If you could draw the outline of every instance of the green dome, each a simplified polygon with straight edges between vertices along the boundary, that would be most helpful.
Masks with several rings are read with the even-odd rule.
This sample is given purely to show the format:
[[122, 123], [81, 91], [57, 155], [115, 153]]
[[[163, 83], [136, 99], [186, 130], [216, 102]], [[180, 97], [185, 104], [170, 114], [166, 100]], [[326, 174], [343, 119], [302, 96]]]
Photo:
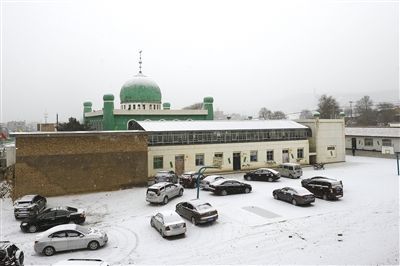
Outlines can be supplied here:
[[120, 93], [120, 100], [121, 104], [124, 103], [136, 103], [134, 102], [143, 103], [161, 103], [161, 92], [159, 87], [154, 81], [147, 77], [141, 74], [137, 74], [133, 79], [127, 81], [122, 87]]

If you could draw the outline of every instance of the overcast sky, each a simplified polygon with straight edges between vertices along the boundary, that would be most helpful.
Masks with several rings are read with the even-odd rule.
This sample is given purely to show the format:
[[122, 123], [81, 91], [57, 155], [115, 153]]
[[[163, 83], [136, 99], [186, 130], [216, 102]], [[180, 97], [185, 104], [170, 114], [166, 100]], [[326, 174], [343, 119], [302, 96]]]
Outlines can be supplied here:
[[206, 96], [214, 96], [215, 110], [222, 110], [226, 113], [241, 113], [247, 115], [256, 115], [261, 107], [292, 113], [307, 109], [315, 109], [320, 95], [325, 94], [332, 95], [344, 106], [369, 94], [375, 102], [386, 101], [399, 103], [399, 1], [316, 1], [260, 0], [224, 1], [220, 0], [178, 1], [165, 0], [157, 1], [88, 1], [84, 0], [48, 1], [1, 1], [1, 57], [2, 75], [1, 122], [20, 120], [44, 122], [44, 113], [48, 113], [48, 122], [55, 122], [56, 112], [62, 122], [72, 116], [81, 119], [84, 101], [93, 101], [93, 109], [102, 109], [102, 96], [108, 92], [116, 95], [115, 106], [119, 108], [119, 94], [121, 86], [138, 72], [138, 51], [143, 50], [143, 73], [153, 79], [160, 86], [163, 102], [170, 102], [174, 110], [202, 100]]

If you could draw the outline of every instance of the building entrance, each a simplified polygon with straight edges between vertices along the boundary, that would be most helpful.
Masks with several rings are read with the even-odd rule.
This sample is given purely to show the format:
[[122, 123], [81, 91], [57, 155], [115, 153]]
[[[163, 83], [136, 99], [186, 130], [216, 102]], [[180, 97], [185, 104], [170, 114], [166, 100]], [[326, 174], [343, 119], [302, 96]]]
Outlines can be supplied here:
[[288, 149], [284, 149], [283, 151], [282, 149], [282, 163], [288, 163], [289, 161], [289, 151]]
[[233, 170], [240, 170], [241, 168], [241, 157], [240, 152], [238, 153], [233, 153]]

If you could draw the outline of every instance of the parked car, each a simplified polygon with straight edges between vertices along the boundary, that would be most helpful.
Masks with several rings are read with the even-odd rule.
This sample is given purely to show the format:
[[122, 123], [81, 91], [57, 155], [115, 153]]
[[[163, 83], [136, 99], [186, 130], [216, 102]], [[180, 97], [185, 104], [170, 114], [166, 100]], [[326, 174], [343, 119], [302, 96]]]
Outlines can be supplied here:
[[261, 181], [266, 181], [271, 182], [280, 179], [280, 174], [278, 171], [268, 168], [259, 168], [259, 169], [249, 172], [244, 175], [244, 179], [248, 180], [248, 181], [252, 180]]
[[172, 211], [162, 211], [164, 212], [160, 212], [155, 215], [151, 217], [151, 221], [150, 222], [151, 226], [155, 228], [162, 236], [162, 237], [178, 235], [185, 234], [186, 230], [186, 224], [184, 221], [176, 212]]
[[284, 163], [280, 165], [279, 166], [277, 169], [278, 173], [279, 171], [281, 175], [283, 177], [295, 178], [299, 178], [301, 177], [303, 173], [302, 169], [300, 165], [296, 163]]
[[209, 185], [214, 182], [221, 179], [224, 179], [224, 177], [219, 175], [211, 175], [206, 177], [200, 181], [200, 188], [202, 188], [204, 190], [209, 190]]
[[83, 265], [100, 266], [109, 266], [110, 264], [100, 259], [70, 259], [66, 260], [60, 261], [54, 264], [51, 265], [53, 266], [79, 266]]
[[302, 187], [286, 187], [279, 189], [275, 189], [272, 194], [275, 199], [280, 200], [286, 201], [291, 203], [294, 205], [306, 205], [315, 202], [315, 197], [311, 192], [306, 189]]
[[[179, 178], [179, 183], [185, 188], [195, 188], [197, 185], [198, 173], [193, 171], [189, 171], [191, 172], [186, 172], [182, 174]], [[199, 183], [203, 178], [204, 180], [204, 175], [201, 175], [200, 178]]]
[[166, 182], [177, 183], [178, 182], [178, 178], [174, 171], [170, 170], [159, 170], [154, 177], [154, 182], [157, 183], [162, 182]]
[[26, 195], [14, 201], [14, 215], [16, 219], [23, 218], [31, 217], [35, 216], [46, 207], [47, 201], [45, 197], [36, 194], [32, 195]]
[[153, 185], [148, 188], [146, 194], [146, 201], [150, 202], [151, 203], [160, 203], [167, 204], [169, 200], [175, 197], [179, 197], [183, 195], [184, 190], [183, 186], [179, 184], [175, 184], [168, 182], [161, 182]]
[[301, 182], [302, 186], [304, 187], [313, 193], [316, 197], [323, 198], [324, 200], [331, 199], [337, 199], [343, 197], [343, 185], [342, 181], [339, 181], [335, 179], [324, 177], [318, 176], [307, 179], [303, 179]]
[[14, 244], [9, 241], [0, 241], [0, 265], [8, 266], [9, 265], [22, 266], [24, 262], [24, 253]]
[[35, 252], [43, 254], [47, 256], [51, 256], [55, 254], [55, 252], [71, 250], [84, 249], [96, 250], [100, 247], [104, 246], [107, 242], [108, 238], [107, 234], [103, 231], [98, 229], [93, 228], [89, 228], [74, 224], [66, 224], [64, 225], [59, 225], [51, 228], [37, 235], [35, 240], [34, 247]]
[[224, 196], [228, 194], [245, 193], [250, 193], [252, 189], [251, 185], [232, 179], [220, 179], [210, 184], [209, 189], [216, 194], [218, 194]]
[[72, 222], [76, 224], [81, 224], [85, 222], [86, 215], [84, 210], [79, 209], [67, 206], [59, 206], [61, 207], [49, 208], [42, 212], [38, 215], [34, 217], [25, 219], [21, 222], [20, 227], [22, 231], [27, 232], [33, 233], [37, 231], [42, 231], [57, 225], [66, 224]]
[[218, 219], [218, 214], [217, 210], [208, 203], [200, 200], [192, 200], [185, 202], [181, 202], [176, 205], [176, 212], [181, 216], [190, 220], [194, 224], [213, 222]]

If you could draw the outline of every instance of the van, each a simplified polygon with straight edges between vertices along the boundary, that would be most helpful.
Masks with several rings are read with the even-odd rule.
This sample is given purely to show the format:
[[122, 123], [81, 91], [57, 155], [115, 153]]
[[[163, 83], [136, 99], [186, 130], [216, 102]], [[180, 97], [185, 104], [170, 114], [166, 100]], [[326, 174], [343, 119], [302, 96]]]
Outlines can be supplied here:
[[302, 186], [307, 189], [311, 192], [317, 197], [319, 197], [325, 200], [331, 200], [338, 199], [342, 197], [343, 197], [343, 185], [342, 181], [330, 178], [318, 176], [307, 179], [303, 179], [301, 182]]
[[302, 169], [300, 165], [296, 163], [284, 163], [280, 165], [279, 166], [277, 169], [278, 172], [280, 172], [281, 176], [285, 177], [294, 178], [299, 178], [301, 177], [303, 173]]

